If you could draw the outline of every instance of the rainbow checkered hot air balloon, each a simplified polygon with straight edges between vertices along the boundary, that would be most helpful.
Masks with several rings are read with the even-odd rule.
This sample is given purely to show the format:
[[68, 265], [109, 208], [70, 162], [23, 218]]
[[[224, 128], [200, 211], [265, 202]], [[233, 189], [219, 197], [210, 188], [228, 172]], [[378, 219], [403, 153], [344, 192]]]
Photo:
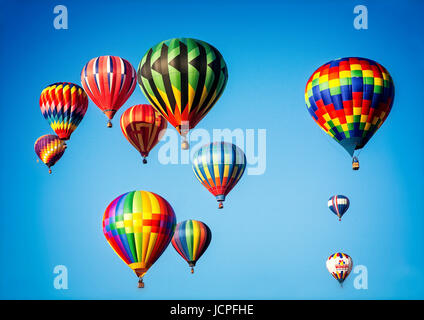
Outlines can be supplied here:
[[323, 130], [340, 144], [353, 158], [353, 169], [360, 169], [354, 152], [363, 148], [388, 117], [393, 104], [395, 91], [393, 81], [388, 71], [378, 63], [372, 60], [363, 58], [350, 57], [333, 60], [323, 65], [314, 72], [307, 82], [305, 90], [305, 99], [308, 110], [314, 120]]
[[140, 62], [137, 73], [137, 79], [143, 93], [157, 111], [176, 128], [183, 138], [182, 149], [188, 149], [188, 144], [185, 138], [189, 130], [195, 127], [206, 115], [212, 108], [221, 96], [225, 88], [228, 78], [228, 72], [226, 64], [220, 52], [213, 46], [203, 41], [189, 38], [176, 38], [163, 41], [149, 49]]
[[194, 273], [194, 267], [196, 263], [204, 253], [208, 247], [210, 243], [212, 236], [211, 230], [209, 228], [206, 224], [200, 221], [194, 220], [187, 220], [177, 224], [172, 240], [172, 244], [175, 249], [187, 262], [191, 268], [191, 273]]
[[350, 256], [344, 253], [339, 252], [329, 256], [326, 262], [326, 266], [331, 275], [338, 281], [341, 285], [351, 272], [353, 266], [353, 262]]
[[49, 173], [52, 173], [51, 167], [61, 158], [64, 153], [66, 149], [66, 143], [57, 136], [49, 134], [50, 135], [44, 135], [40, 137], [36, 140], [34, 145], [34, 149], [37, 155], [40, 159], [49, 169]]
[[139, 278], [139, 287], [144, 287], [143, 276], [161, 255], [168, 246], [172, 238], [174, 232], [176, 221], [176, 217], [174, 211], [168, 202], [160, 196], [154, 193], [146, 191], [133, 191], [121, 195], [111, 202], [105, 211], [103, 218], [103, 232], [108, 242], [116, 253], [136, 274]]
[[59, 82], [47, 86], [41, 93], [39, 101], [40, 108], [43, 115], [59, 138], [63, 140], [68, 140], [83, 118], [88, 108], [88, 99], [86, 94], [82, 88], [76, 84], [65, 82]]
[[246, 157], [244, 153], [240, 148], [233, 144], [225, 142], [214, 142], [200, 148], [193, 156], [193, 171], [195, 175], [205, 188], [215, 196], [219, 204], [219, 208], [222, 209], [227, 194], [231, 191], [241, 178], [245, 170], [246, 164]]
[[167, 125], [167, 121], [150, 105], [136, 105], [129, 108], [122, 114], [120, 123], [122, 132], [127, 140], [138, 150], [143, 158], [143, 163], [147, 163], [146, 157], [150, 154], [149, 153], [159, 141], [166, 131]]
[[349, 207], [350, 203], [349, 199], [346, 196], [342, 195], [336, 195], [331, 197], [328, 201], [328, 206], [331, 211], [338, 216], [339, 220], [340, 222], [342, 217], [345, 214]]

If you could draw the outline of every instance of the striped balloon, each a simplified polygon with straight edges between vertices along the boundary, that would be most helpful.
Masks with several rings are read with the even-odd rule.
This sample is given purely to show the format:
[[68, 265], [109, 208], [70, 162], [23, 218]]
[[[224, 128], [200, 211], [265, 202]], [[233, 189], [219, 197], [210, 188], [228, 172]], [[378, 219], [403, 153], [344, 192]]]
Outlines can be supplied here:
[[142, 278], [149, 269], [161, 255], [170, 243], [175, 228], [176, 218], [174, 211], [168, 202], [163, 198], [155, 193], [144, 191], [133, 191], [121, 195], [111, 202], [104, 213], [103, 222], [103, 231], [106, 239], [116, 253], [136, 274], [139, 278], [139, 287], [144, 286]]
[[101, 56], [92, 59], [85, 65], [81, 73], [81, 81], [82, 85], [93, 102], [102, 110], [109, 120], [107, 126], [112, 127], [111, 120], [122, 105], [126, 102], [133, 92], [136, 86], [136, 72], [132, 65], [126, 60], [122, 58], [114, 56]]
[[40, 108], [43, 115], [59, 138], [63, 140], [68, 140], [83, 118], [87, 110], [88, 104], [88, 99], [86, 94], [82, 88], [76, 84], [65, 82], [59, 82], [47, 86], [41, 93], [39, 101]]
[[164, 134], [167, 127], [167, 121], [150, 105], [136, 105], [129, 108], [122, 114], [120, 123], [122, 132], [127, 140], [139, 151], [143, 158], [143, 163], [147, 163], [146, 157], [156, 144], [157, 144]]
[[345, 214], [349, 207], [350, 203], [349, 199], [346, 196], [342, 195], [336, 195], [331, 197], [328, 201], [328, 206], [331, 211], [339, 217], [339, 221], [341, 221], [342, 216]]
[[[137, 73], [138, 82], [143, 93], [156, 110], [160, 112], [165, 119], [170, 122], [185, 139], [188, 130], [194, 128], [206, 115], [216, 103], [224, 91], [228, 78], [227, 66], [220, 52], [211, 45], [203, 41], [189, 38], [176, 38], [163, 41], [149, 49], [140, 62]], [[188, 144], [184, 139], [183, 149], [188, 148]]]
[[195, 175], [205, 188], [215, 196], [219, 204], [219, 208], [222, 209], [226, 196], [238, 182], [244, 173], [246, 165], [246, 157], [243, 151], [235, 145], [227, 142], [215, 142], [208, 145], [203, 146], [194, 154], [193, 161], [193, 170]]
[[331, 275], [337, 280], [338, 280], [341, 285], [351, 272], [353, 266], [353, 262], [350, 256], [344, 253], [339, 252], [329, 256], [326, 262], [326, 266]]
[[40, 137], [36, 140], [34, 145], [34, 149], [37, 155], [44, 164], [46, 164], [49, 169], [49, 173], [52, 173], [51, 167], [61, 158], [64, 153], [66, 149], [66, 143], [57, 136], [48, 134], [50, 135], [44, 135]]
[[323, 65], [314, 72], [308, 81], [305, 90], [305, 99], [308, 110], [316, 123], [329, 135], [334, 139], [353, 157], [355, 151], [363, 148], [388, 117], [394, 101], [394, 83], [388, 71], [378, 63], [372, 60], [363, 58], [350, 57], [333, 60]]
[[208, 247], [210, 243], [212, 235], [210, 230], [208, 226], [204, 223], [196, 220], [187, 220], [177, 224], [172, 240], [172, 244], [175, 249], [188, 263], [191, 268], [191, 273], [195, 272], [194, 271], [194, 267], [196, 263], [204, 253]]

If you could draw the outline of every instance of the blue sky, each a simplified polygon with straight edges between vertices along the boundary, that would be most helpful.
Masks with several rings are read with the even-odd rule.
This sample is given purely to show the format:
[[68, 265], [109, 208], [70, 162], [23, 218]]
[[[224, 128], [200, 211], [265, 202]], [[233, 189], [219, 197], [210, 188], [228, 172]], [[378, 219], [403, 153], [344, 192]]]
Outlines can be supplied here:
[[[295, 1], [291, 4], [265, 1], [161, 1], [159, 5], [152, 1], [59, 1], [3, 1], [0, 14], [1, 108], [1, 218], [3, 226], [0, 236], [0, 299], [22, 299], [422, 299], [424, 295], [424, 247], [422, 191], [423, 185], [422, 81], [424, 45], [422, 19], [424, 4], [418, 1]], [[105, 117], [91, 101], [82, 122], [71, 138], [65, 155], [53, 168], [52, 176], [37, 160], [32, 146], [36, 138], [51, 131], [38, 106], [39, 95], [46, 85], [60, 81], [80, 83], [80, 72], [87, 60], [100, 55], [119, 55], [137, 66], [145, 52], [157, 42], [174, 37], [193, 37], [209, 42], [219, 49], [228, 64], [229, 80], [223, 96], [199, 126], [211, 132], [215, 128], [267, 129], [267, 165], [265, 175], [245, 175], [228, 197], [223, 211], [217, 211], [215, 199], [196, 181], [190, 165], [161, 165], [157, 160], [158, 145], [151, 155], [149, 164], [143, 167], [139, 155], [123, 137], [118, 124], [119, 117], [126, 108], [147, 101], [138, 87], [116, 116], [113, 129], [107, 129]], [[390, 71], [396, 85], [396, 97], [390, 117], [360, 155], [361, 169], [357, 172], [351, 171], [349, 155], [314, 124], [304, 104], [304, 89], [307, 79], [317, 67], [332, 59], [346, 56], [359, 56], [377, 60]], [[213, 232], [212, 244], [199, 262], [194, 275], [171, 245], [145, 276], [146, 289], [136, 289], [136, 277], [107, 244], [101, 229], [102, 216], [106, 207], [116, 196], [134, 189], [156, 192], [168, 200], [176, 212], [177, 220], [198, 219], [208, 224]], [[342, 290], [325, 268], [326, 257], [336, 251], [348, 252], [356, 265], [365, 265], [368, 270], [368, 290], [356, 290], [353, 285], [355, 274], [351, 273]], [[345, 194], [351, 199], [351, 207], [340, 224], [327, 207], [327, 199], [334, 194]], [[355, 30], [353, 9], [356, 4], [367, 4], [369, 16], [368, 30]], [[56, 290], [53, 286], [55, 265], [66, 265], [69, 273], [69, 290]], [[55, 30], [53, 8], [58, 4], [67, 5], [69, 30]]]

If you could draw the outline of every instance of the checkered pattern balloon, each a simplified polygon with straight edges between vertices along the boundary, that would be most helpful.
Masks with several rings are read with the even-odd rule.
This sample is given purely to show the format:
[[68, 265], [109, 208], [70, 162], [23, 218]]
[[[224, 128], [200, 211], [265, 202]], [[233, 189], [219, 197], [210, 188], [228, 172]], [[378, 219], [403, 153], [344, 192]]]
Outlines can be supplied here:
[[363, 148], [384, 122], [389, 114], [394, 100], [394, 83], [388, 71], [378, 63], [369, 59], [351, 57], [331, 61], [318, 68], [308, 80], [305, 91], [305, 100], [309, 112], [317, 124], [328, 134], [333, 138], [352, 156], [355, 150]]
[[139, 277], [143, 277], [148, 270], [161, 255], [169, 244], [173, 235], [176, 221], [175, 213], [169, 203], [163, 198], [155, 193], [144, 191], [133, 191], [124, 194], [118, 197], [109, 204], [104, 214], [103, 221], [103, 232], [108, 242], [117, 254]]

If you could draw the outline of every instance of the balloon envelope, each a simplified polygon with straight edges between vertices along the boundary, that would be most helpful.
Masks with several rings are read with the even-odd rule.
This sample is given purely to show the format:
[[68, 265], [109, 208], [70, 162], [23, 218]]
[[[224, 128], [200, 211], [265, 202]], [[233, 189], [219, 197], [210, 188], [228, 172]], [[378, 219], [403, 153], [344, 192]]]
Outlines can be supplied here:
[[143, 158], [147, 157], [149, 153], [162, 137], [167, 127], [167, 121], [150, 105], [136, 105], [129, 108], [122, 114], [120, 123], [122, 132], [127, 140], [139, 151]]
[[[211, 45], [203, 41], [189, 38], [176, 38], [163, 41], [148, 50], [140, 62], [137, 73], [137, 79], [142, 91], [156, 110], [178, 130], [180, 134], [185, 135], [187, 130], [195, 127], [199, 122], [211, 109], [220, 97], [227, 83], [228, 75], [226, 64], [220, 52]], [[183, 128], [187, 122], [187, 129]]]
[[51, 173], [50, 168], [61, 158], [64, 153], [66, 149], [66, 143], [57, 136], [49, 134], [50, 135], [44, 135], [40, 137], [36, 140], [34, 145], [34, 149], [37, 155], [44, 164], [49, 168], [49, 172]]
[[345, 214], [349, 207], [350, 203], [349, 199], [346, 196], [342, 195], [336, 195], [331, 197], [328, 201], [328, 206], [331, 211], [338, 216], [340, 221], [340, 218]]
[[305, 91], [305, 99], [308, 110], [316, 123], [328, 134], [334, 139], [352, 156], [355, 150], [363, 148], [384, 122], [389, 114], [394, 100], [394, 83], [388, 71], [382, 66], [373, 60], [362, 58], [349, 57], [333, 60], [323, 65], [314, 72], [307, 83]]
[[43, 115], [59, 138], [63, 140], [68, 140], [83, 118], [87, 110], [88, 104], [88, 99], [86, 94], [82, 88], [76, 84], [65, 82], [60, 82], [47, 86], [41, 93], [39, 101], [40, 108]]
[[176, 251], [188, 262], [189, 266], [193, 268], [196, 264], [196, 263], [204, 253], [208, 247], [210, 243], [212, 235], [210, 230], [208, 226], [204, 223], [196, 220], [187, 220], [177, 224], [172, 240], [172, 244]]
[[194, 154], [193, 161], [193, 171], [195, 175], [205, 188], [214, 195], [219, 203], [219, 208], [222, 208], [222, 203], [225, 199], [226, 195], [231, 191], [241, 178], [245, 170], [246, 164], [246, 158], [243, 151], [235, 145], [227, 142], [215, 142], [202, 147]]
[[111, 126], [110, 121], [119, 109], [128, 99], [134, 91], [136, 84], [136, 72], [132, 65], [125, 59], [115, 56], [102, 56], [91, 59], [83, 68], [81, 74], [81, 83], [90, 98], [104, 113], [109, 118], [108, 126]]
[[353, 262], [350, 256], [344, 253], [339, 252], [329, 256], [326, 262], [326, 266], [331, 275], [342, 284], [346, 278], [347, 278], [351, 271], [353, 266]]
[[106, 239], [119, 257], [135, 272], [137, 276], [142, 277], [161, 255], [168, 246], [174, 232], [176, 220], [175, 214], [169, 203], [162, 197], [154, 193], [146, 191], [133, 191], [121, 195], [111, 202], [104, 213], [103, 222], [103, 231]]

